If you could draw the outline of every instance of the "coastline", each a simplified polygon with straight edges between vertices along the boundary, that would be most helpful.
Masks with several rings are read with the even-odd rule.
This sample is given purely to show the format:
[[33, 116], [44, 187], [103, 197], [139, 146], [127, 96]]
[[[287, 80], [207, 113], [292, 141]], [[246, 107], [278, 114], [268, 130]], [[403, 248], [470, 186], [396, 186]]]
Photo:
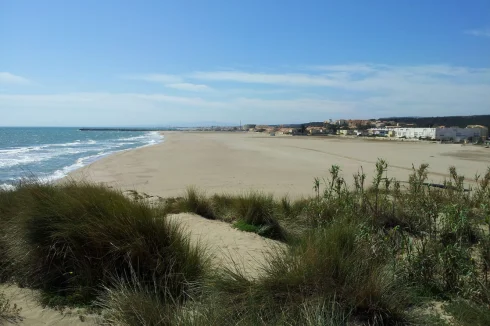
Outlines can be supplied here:
[[47, 133], [41, 128], [25, 128], [25, 133], [34, 135], [38, 138], [31, 141], [22, 140], [17, 143], [13, 143], [9, 145], [8, 141], [14, 141], [16, 133], [7, 133], [7, 146], [0, 149], [0, 189], [8, 190], [15, 189], [17, 183], [23, 180], [35, 180], [42, 183], [55, 183], [77, 170], [112, 155], [129, 150], [141, 148], [158, 144], [164, 141], [164, 136], [162, 132], [120, 133], [116, 134], [112, 133], [104, 134], [96, 133], [91, 136], [88, 132], [82, 135], [74, 128], [65, 128], [58, 134], [53, 134], [58, 130], [54, 128], [47, 128]]
[[132, 148], [123, 149], [110, 152], [100, 155], [94, 160], [88, 163], [89, 164], [82, 165], [74, 169], [71, 167], [78, 165], [78, 161], [70, 166], [67, 166], [60, 170], [55, 171], [53, 174], [54, 175], [59, 172], [65, 174], [60, 177], [55, 177], [51, 176], [53, 182], [58, 182], [63, 179], [67, 177], [72, 173], [78, 170], [88, 166], [94, 163], [103, 159], [122, 152], [134, 150], [150, 146], [154, 146], [164, 142], [164, 132], [157, 132], [161, 137], [159, 142], [146, 144], [138, 147]]
[[[251, 190], [258, 190], [278, 196], [288, 195], [293, 199], [313, 194], [313, 176], [326, 176], [331, 165], [338, 163], [347, 182], [352, 180], [352, 176], [362, 165], [368, 181], [372, 179], [375, 161], [379, 157], [383, 157], [391, 164], [387, 175], [402, 180], [411, 172], [412, 161], [416, 165], [432, 159], [429, 180], [438, 181], [445, 176], [450, 165], [455, 165], [460, 173], [470, 177], [475, 170], [483, 173], [490, 164], [489, 151], [479, 147], [418, 143], [374, 142], [356, 139], [300, 137], [279, 136], [275, 137], [246, 133], [173, 132], [165, 134], [165, 142], [123, 151], [107, 156], [71, 173], [66, 179], [85, 179], [123, 190], [132, 189], [156, 196], [169, 197], [182, 195], [188, 185], [194, 185], [210, 194], [217, 193], [241, 193]], [[285, 252], [290, 244], [264, 238], [253, 232], [245, 232], [223, 220], [211, 220], [191, 213], [169, 214], [170, 221], [180, 224], [192, 243], [207, 249], [211, 264], [216, 267], [233, 269], [239, 267], [249, 279], [259, 279], [271, 257], [271, 253]], [[61, 315], [58, 310], [40, 307], [36, 299], [38, 292], [20, 288], [16, 285], [0, 286], [0, 291], [4, 291], [14, 304], [22, 308], [21, 314], [26, 325], [70, 323], [76, 325], [97, 323], [100, 316], [84, 311], [65, 310]], [[289, 227], [285, 220], [281, 222], [285, 228]], [[84, 190], [84, 194], [93, 195], [90, 191]]]
[[313, 179], [317, 177], [328, 177], [328, 171], [332, 164], [339, 165], [346, 181], [350, 183], [353, 175], [362, 168], [370, 182], [378, 158], [386, 159], [389, 165], [388, 176], [396, 178], [400, 181], [406, 181], [412, 170], [412, 163], [416, 167], [423, 163], [429, 163], [429, 181], [442, 182], [448, 175], [449, 166], [454, 165], [459, 173], [466, 176], [466, 180], [471, 182], [476, 172], [484, 173], [490, 164], [488, 150], [471, 146], [449, 145], [409, 142], [378, 142], [355, 139], [344, 139], [317, 137], [268, 136], [249, 133], [200, 132], [165, 132], [165, 141], [154, 145], [128, 150], [110, 155], [70, 173], [68, 177], [77, 180], [83, 179], [102, 183], [124, 190], [135, 190], [162, 197], [173, 197], [182, 195], [188, 186], [195, 186], [209, 193], [241, 193], [253, 190], [261, 191], [279, 196], [289, 195], [292, 199], [312, 195]]

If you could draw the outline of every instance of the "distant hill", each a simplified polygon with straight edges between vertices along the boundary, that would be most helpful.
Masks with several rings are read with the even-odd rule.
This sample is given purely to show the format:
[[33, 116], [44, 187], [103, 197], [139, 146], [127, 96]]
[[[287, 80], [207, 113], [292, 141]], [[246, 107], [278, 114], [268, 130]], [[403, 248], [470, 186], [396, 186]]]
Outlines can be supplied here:
[[381, 118], [378, 120], [387, 121], [392, 121], [404, 123], [415, 123], [419, 127], [431, 127], [445, 125], [443, 126], [449, 127], [456, 126], [461, 127], [465, 127], [468, 125], [484, 125], [490, 129], [490, 115], [475, 115], [471, 116], [453, 116], [431, 117], [395, 117]]
[[322, 127], [324, 126], [324, 122], [308, 122], [308, 123], [290, 124], [272, 125], [270, 126], [277, 127], [282, 127], [280, 126], [287, 128], [299, 128], [303, 125], [305, 125], [307, 127]]

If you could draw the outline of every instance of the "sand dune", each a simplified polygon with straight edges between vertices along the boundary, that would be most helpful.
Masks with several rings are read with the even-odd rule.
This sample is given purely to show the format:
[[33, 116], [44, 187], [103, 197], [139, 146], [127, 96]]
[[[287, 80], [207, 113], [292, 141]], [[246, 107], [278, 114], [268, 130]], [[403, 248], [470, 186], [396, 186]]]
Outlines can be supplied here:
[[12, 285], [0, 284], [0, 291], [4, 293], [12, 304], [15, 304], [22, 309], [20, 315], [23, 319], [20, 325], [32, 326], [51, 325], [62, 325], [87, 326], [96, 324], [96, 316], [88, 314], [82, 311], [65, 309], [63, 313], [54, 309], [41, 307], [36, 299], [38, 292], [33, 290], [22, 288]]
[[266, 265], [266, 257], [269, 252], [279, 249], [284, 248], [284, 244], [277, 241], [264, 238], [254, 233], [240, 231], [231, 227], [230, 224], [215, 220], [209, 220], [193, 214], [177, 214], [169, 217], [173, 220], [183, 225], [185, 230], [190, 233], [193, 241], [205, 247], [211, 255], [212, 262], [215, 267], [224, 267], [233, 269], [237, 267], [246, 275], [251, 278], [255, 278], [261, 273], [262, 267]]

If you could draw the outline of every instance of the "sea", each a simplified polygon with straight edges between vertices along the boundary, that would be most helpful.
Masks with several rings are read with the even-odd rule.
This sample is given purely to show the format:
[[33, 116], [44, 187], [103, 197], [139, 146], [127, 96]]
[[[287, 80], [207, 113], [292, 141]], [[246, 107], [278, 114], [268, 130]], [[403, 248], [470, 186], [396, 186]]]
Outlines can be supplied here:
[[44, 128], [0, 127], [0, 188], [5, 189], [14, 188], [18, 180], [35, 178], [41, 182], [50, 182], [64, 177], [70, 172], [82, 167], [111, 154], [118, 152], [141, 147], [154, 145], [163, 141], [163, 137], [159, 132], [131, 131], [81, 131], [77, 128]]

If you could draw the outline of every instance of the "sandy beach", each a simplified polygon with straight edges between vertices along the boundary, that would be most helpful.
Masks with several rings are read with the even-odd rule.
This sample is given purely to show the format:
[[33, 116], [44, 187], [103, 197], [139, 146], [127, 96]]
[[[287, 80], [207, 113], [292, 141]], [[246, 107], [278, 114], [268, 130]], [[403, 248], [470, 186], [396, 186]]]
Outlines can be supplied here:
[[430, 181], [441, 182], [448, 174], [448, 167], [453, 166], [471, 182], [476, 173], [484, 173], [490, 164], [490, 149], [470, 145], [464, 146], [457, 144], [442, 144], [430, 142], [407, 142], [342, 138], [336, 137], [310, 137], [272, 136], [254, 133], [165, 132], [165, 142], [157, 145], [124, 152], [110, 156], [74, 172], [69, 176], [75, 179], [83, 178], [126, 190], [131, 189], [163, 197], [180, 196], [187, 187], [192, 185], [202, 189], [209, 193], [238, 193], [250, 190], [257, 190], [273, 193], [278, 196], [288, 195], [292, 198], [312, 195], [313, 177], [326, 177], [332, 164], [339, 165], [346, 180], [351, 182], [353, 174], [362, 167], [368, 175], [368, 181], [372, 179], [375, 162], [379, 158], [384, 158], [389, 164], [388, 175], [403, 181], [407, 180], [413, 164], [417, 166], [423, 163], [429, 163]]
[[[484, 173], [490, 164], [490, 150], [482, 147], [428, 142], [404, 142], [331, 137], [311, 137], [271, 136], [253, 133], [166, 132], [164, 142], [160, 144], [123, 152], [102, 159], [70, 174], [69, 178], [99, 182], [124, 190], [136, 190], [153, 196], [170, 197], [183, 195], [187, 186], [195, 186], [209, 193], [240, 193], [252, 190], [258, 190], [280, 196], [286, 195], [295, 198], [312, 195], [313, 177], [326, 177], [330, 166], [337, 163], [348, 181], [352, 181], [352, 175], [362, 167], [368, 175], [368, 181], [372, 178], [375, 163], [378, 158], [384, 158], [390, 163], [389, 176], [406, 181], [413, 165], [417, 166], [423, 163], [430, 164], [430, 181], [441, 182], [448, 174], [448, 167], [453, 166], [466, 177], [470, 185], [476, 173]], [[207, 248], [215, 267], [240, 267], [249, 278], [258, 277], [267, 259], [267, 252], [283, 248], [285, 244], [235, 229], [228, 223], [209, 220], [193, 214], [177, 214], [169, 217], [180, 224], [192, 235], [191, 239]], [[93, 324], [96, 320], [95, 316], [88, 315], [82, 320], [77, 312], [62, 315], [57, 311], [39, 306], [32, 291], [14, 286], [1, 286], [2, 290], [20, 307], [22, 307], [23, 325], [64, 325]]]

